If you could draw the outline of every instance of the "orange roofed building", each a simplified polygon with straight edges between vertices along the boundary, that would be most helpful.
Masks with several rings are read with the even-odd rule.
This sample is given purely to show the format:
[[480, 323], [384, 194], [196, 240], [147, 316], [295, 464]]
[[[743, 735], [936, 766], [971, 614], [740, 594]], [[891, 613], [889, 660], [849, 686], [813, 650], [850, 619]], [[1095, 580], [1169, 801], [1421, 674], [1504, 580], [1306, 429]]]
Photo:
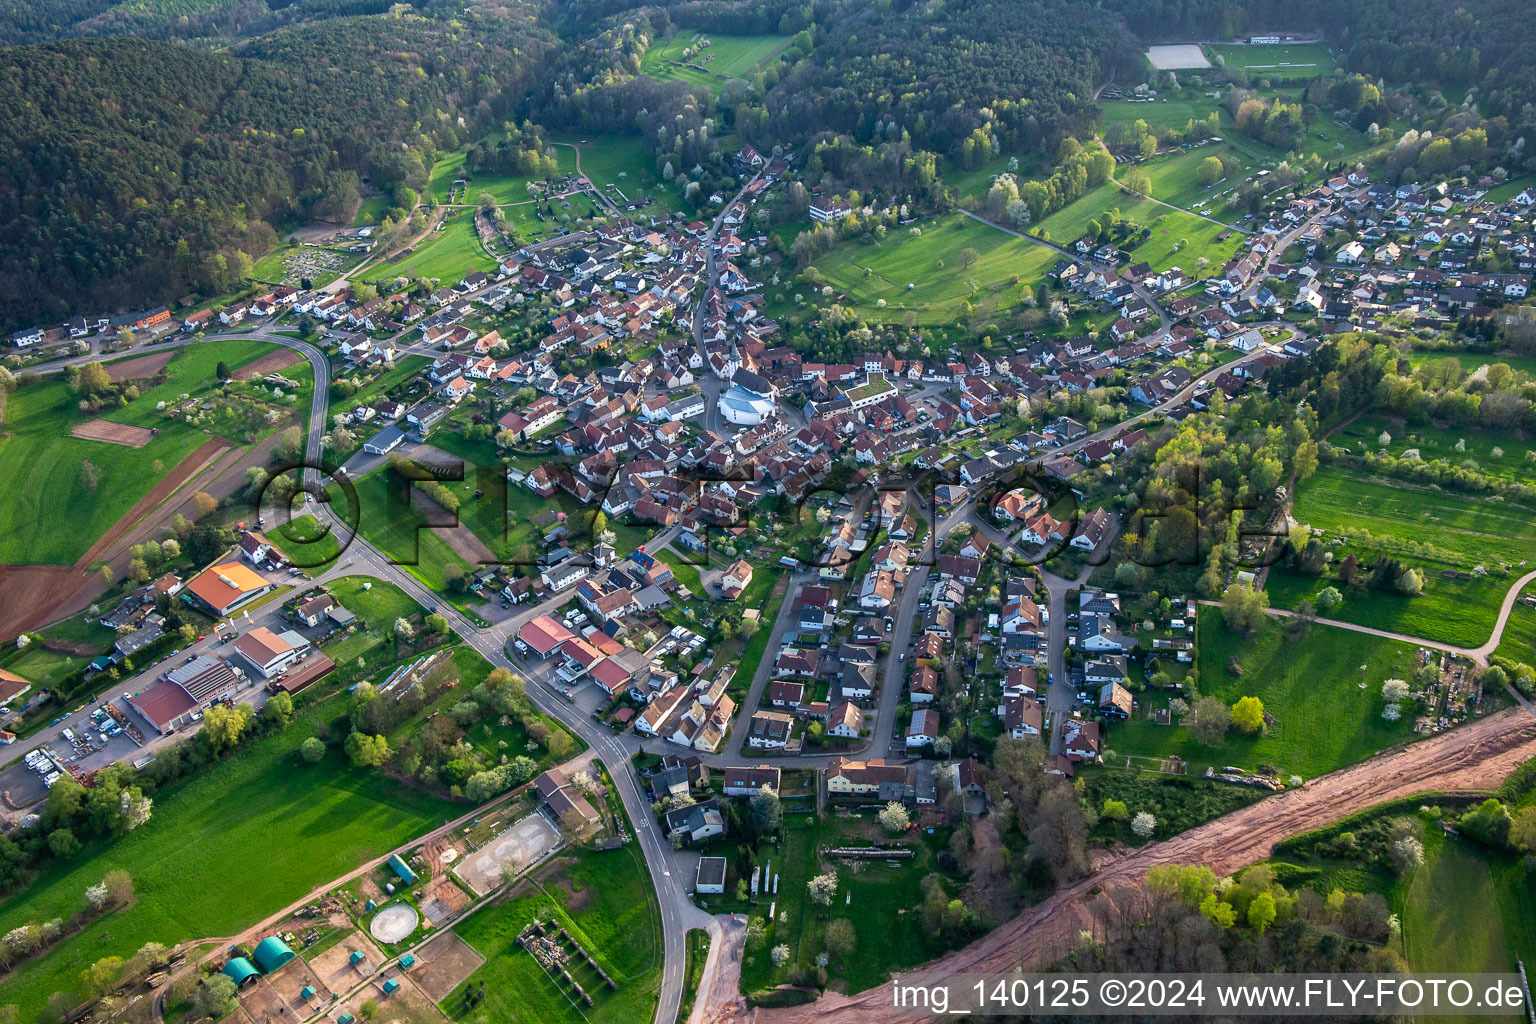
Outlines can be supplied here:
[[249, 568], [236, 561], [212, 566], [191, 581], [184, 589], [216, 616], [228, 615], [274, 589], [277, 584], [271, 583]]

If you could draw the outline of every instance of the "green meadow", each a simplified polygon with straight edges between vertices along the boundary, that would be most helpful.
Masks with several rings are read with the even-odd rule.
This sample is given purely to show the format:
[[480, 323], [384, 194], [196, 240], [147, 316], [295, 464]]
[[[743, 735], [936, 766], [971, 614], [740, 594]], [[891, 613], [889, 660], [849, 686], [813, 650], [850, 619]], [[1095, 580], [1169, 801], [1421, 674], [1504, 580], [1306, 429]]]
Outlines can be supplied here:
[[[918, 224], [918, 235], [908, 228], [896, 228], [881, 242], [866, 236], [839, 245], [813, 264], [835, 290], [847, 296], [846, 302], [870, 320], [900, 321], [908, 311], [916, 314], [919, 323], [949, 323], [966, 314], [965, 306], [988, 298], [1001, 306], [1015, 305], [1021, 297], [1020, 284], [1036, 284], [1060, 256], [1045, 247], [1007, 234], [959, 214], [951, 214]], [[974, 249], [975, 263], [967, 265], [965, 252]]]
[[45, 868], [33, 884], [0, 904], [0, 929], [70, 914], [81, 905], [83, 891], [113, 869], [125, 869], [135, 881], [137, 901], [125, 910], [103, 916], [0, 983], [0, 1004], [16, 1003], [29, 1021], [54, 991], [72, 989], [82, 969], [105, 955], [127, 956], [147, 941], [171, 943], [208, 936], [228, 936], [304, 895], [313, 888], [459, 814], [455, 807], [398, 784], [375, 770], [353, 766], [336, 743], [320, 764], [304, 764], [296, 747], [346, 710], [341, 694], [301, 708], [286, 731], [261, 740], [155, 794], [154, 816], [147, 825], [115, 841], [90, 843], [70, 861]]
[[[1196, 768], [1232, 765], [1252, 771], [1265, 764], [1277, 767], [1283, 775], [1293, 773], [1309, 778], [1360, 761], [1379, 750], [1413, 737], [1409, 717], [1392, 723], [1382, 720], [1381, 683], [1389, 678], [1412, 679], [1416, 651], [1412, 645], [1319, 625], [1311, 625], [1302, 641], [1290, 640], [1288, 623], [1270, 620], [1251, 640], [1228, 631], [1217, 608], [1201, 608], [1197, 631], [1197, 659], [1200, 696], [1216, 696], [1229, 706], [1245, 695], [1258, 697], [1276, 721], [1265, 735], [1256, 737], [1231, 730], [1218, 745], [1208, 747], [1198, 742], [1189, 730], [1179, 725], [1162, 725], [1139, 717], [1109, 724], [1106, 745], [1119, 754], [1178, 755]], [[1153, 708], [1167, 701], [1148, 692], [1141, 695], [1140, 702]]]
[[[741, 36], [704, 34], [685, 30], [667, 41], [656, 41], [647, 51], [641, 63], [641, 72], [659, 80], [676, 80], [706, 88], [715, 95], [729, 79], [746, 77], [789, 46], [790, 37], [781, 35]], [[683, 51], [697, 44], [701, 38], [707, 38], [710, 45], [699, 50], [688, 62], [684, 62]]]
[[[102, 411], [101, 418], [160, 431], [144, 447], [136, 448], [70, 436], [71, 427], [97, 417], [82, 413], [61, 375], [51, 375], [22, 387], [9, 397], [5, 417], [6, 432], [0, 439], [0, 476], [10, 482], [11, 500], [0, 506], [0, 563], [71, 564], [168, 473], [205, 442], [218, 437], [240, 446], [272, 431], [252, 410], [268, 407], [271, 392], [258, 382], [234, 386], [237, 393], [249, 395], [262, 391], [262, 405], [242, 404], [240, 410], [217, 408], [202, 414], [202, 423], [188, 423], [185, 416], [172, 417], [156, 407], [161, 401], [174, 408], [184, 394], [196, 397], [212, 394], [217, 363], [223, 360], [236, 370], [277, 348], [269, 343], [235, 339], [221, 339], [181, 349], [166, 367], [167, 380], [121, 408]], [[297, 365], [282, 372], [300, 385], [309, 380], [308, 365]], [[282, 407], [307, 413], [309, 395], [301, 386], [299, 395]], [[87, 459], [99, 472], [100, 480], [92, 490], [81, 469]], [[61, 516], [70, 523], [70, 529], [58, 529]]]

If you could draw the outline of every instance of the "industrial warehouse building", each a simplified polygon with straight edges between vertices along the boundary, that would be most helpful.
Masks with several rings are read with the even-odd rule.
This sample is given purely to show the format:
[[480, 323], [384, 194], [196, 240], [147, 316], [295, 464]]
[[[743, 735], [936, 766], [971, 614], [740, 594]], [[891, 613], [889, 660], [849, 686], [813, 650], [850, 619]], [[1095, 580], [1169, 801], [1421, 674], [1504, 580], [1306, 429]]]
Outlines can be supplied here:
[[296, 631], [290, 630], [277, 634], [265, 627], [259, 627], [239, 637], [233, 644], [235, 651], [249, 667], [254, 676], [265, 680], [276, 676], [301, 657], [310, 647], [309, 641]]
[[201, 708], [238, 690], [243, 672], [239, 669], [207, 655], [203, 655], [171, 671], [164, 680], [128, 699], [129, 705], [159, 733], [167, 733], [200, 718]]

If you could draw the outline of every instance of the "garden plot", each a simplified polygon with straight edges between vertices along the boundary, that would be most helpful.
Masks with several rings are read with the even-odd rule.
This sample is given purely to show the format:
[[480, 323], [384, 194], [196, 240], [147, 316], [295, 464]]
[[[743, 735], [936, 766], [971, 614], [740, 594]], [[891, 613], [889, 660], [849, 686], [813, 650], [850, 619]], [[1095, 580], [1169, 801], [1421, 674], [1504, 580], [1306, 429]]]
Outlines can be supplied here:
[[561, 841], [559, 831], [541, 814], [534, 814], [522, 819], [467, 857], [457, 871], [460, 878], [479, 896], [484, 896], [500, 885], [505, 872], [510, 866], [519, 871], [524, 870], [558, 847]]
[[93, 419], [76, 425], [71, 428], [72, 436], [88, 440], [92, 440], [134, 448], [141, 448], [148, 444], [155, 435], [154, 431], [141, 427], [117, 423], [102, 419]]

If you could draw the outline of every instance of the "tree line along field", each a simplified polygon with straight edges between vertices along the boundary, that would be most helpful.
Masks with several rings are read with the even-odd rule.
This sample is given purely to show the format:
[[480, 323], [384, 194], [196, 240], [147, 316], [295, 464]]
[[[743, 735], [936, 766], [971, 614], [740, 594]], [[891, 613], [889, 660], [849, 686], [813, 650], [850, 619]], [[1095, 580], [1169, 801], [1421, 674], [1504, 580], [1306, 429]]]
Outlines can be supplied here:
[[[481, 192], [490, 192], [500, 204], [523, 203], [532, 197], [527, 187], [532, 179], [514, 175], [479, 174], [468, 170], [464, 167], [468, 147], [448, 154], [437, 160], [431, 169], [425, 195], [444, 203], [448, 200], [454, 180], [465, 179], [469, 182], [458, 202], [477, 204]], [[574, 154], [568, 147], [556, 146], [551, 149], [560, 174], [574, 173]], [[497, 131], [483, 140], [485, 145], [492, 145], [504, 135]]]
[[[1345, 596], [1344, 603], [1329, 614], [1331, 618], [1462, 646], [1478, 646], [1488, 639], [1506, 590], [1522, 569], [1505, 572], [1503, 564], [1518, 565], [1536, 550], [1536, 527], [1529, 509], [1396, 482], [1365, 479], [1338, 467], [1326, 467], [1299, 488], [1292, 514], [1297, 521], [1325, 531], [1321, 539], [1340, 561], [1348, 551], [1356, 551], [1362, 562], [1375, 561], [1376, 551], [1361, 551], [1350, 535], [1363, 529], [1407, 565], [1420, 566], [1425, 581], [1422, 595], [1415, 597], [1378, 587]], [[1294, 608], [1303, 598], [1312, 599], [1323, 587], [1338, 583], [1331, 573], [1317, 579], [1277, 566], [1270, 574], [1267, 586], [1275, 607]], [[1490, 571], [1484, 579], [1442, 579], [1442, 570], [1470, 572], [1482, 565]], [[1426, 555], [1411, 550], [1410, 545], [1429, 544], [1436, 550]]]
[[1440, 352], [1415, 350], [1407, 354], [1410, 365], [1415, 369], [1426, 364], [1432, 365], [1448, 358], [1456, 361], [1464, 372], [1474, 373], [1483, 367], [1496, 363], [1505, 363], [1513, 370], [1536, 376], [1536, 356], [1526, 356], [1503, 353], [1497, 354], [1489, 354], [1462, 352]]
[[[1206, 766], [1235, 766], [1252, 771], [1265, 764], [1277, 767], [1282, 776], [1294, 773], [1309, 778], [1355, 763], [1386, 747], [1413, 738], [1411, 717], [1390, 723], [1382, 719], [1381, 684], [1388, 678], [1412, 679], [1417, 651], [1411, 644], [1314, 624], [1299, 641], [1289, 638], [1289, 623], [1269, 619], [1251, 640], [1227, 629], [1219, 609], [1201, 608], [1197, 628], [1197, 658], [1200, 696], [1215, 696], [1230, 706], [1243, 696], [1258, 697], [1276, 721], [1263, 737], [1232, 730], [1214, 747], [1201, 744], [1189, 729], [1176, 725], [1160, 725], [1141, 716], [1108, 725], [1105, 746], [1120, 754], [1179, 757], [1190, 763], [1189, 776], [1199, 775]], [[1166, 700], [1148, 693], [1140, 699], [1145, 706], [1166, 707]]]
[[[142, 497], [204, 442], [218, 437], [240, 446], [275, 429], [248, 416], [208, 416], [203, 424], [187, 423], [183, 417], [171, 418], [156, 410], [157, 403], [179, 404], [181, 395], [205, 396], [213, 391], [215, 369], [221, 360], [236, 370], [279, 348], [271, 343], [234, 339], [222, 339], [180, 349], [165, 369], [168, 378], [122, 408], [106, 410], [100, 417], [112, 422], [156, 429], [160, 432], [140, 449], [73, 437], [70, 428], [97, 417], [82, 412], [60, 373], [19, 388], [9, 399], [5, 420], [6, 434], [0, 442], [0, 477], [8, 482], [10, 500], [0, 506], [0, 563], [72, 564]], [[286, 408], [307, 413], [311, 370], [305, 363], [283, 369], [282, 374], [302, 386]], [[92, 492], [82, 478], [82, 463], [88, 459], [100, 472], [100, 482]], [[262, 408], [272, 396], [260, 381], [235, 386], [241, 394], [265, 391]]]
[[301, 763], [296, 748], [346, 711], [344, 694], [310, 702], [306, 693], [287, 731], [257, 741], [157, 793], [151, 822], [115, 841], [90, 843], [70, 861], [49, 867], [28, 887], [0, 903], [0, 926], [7, 930], [28, 922], [68, 916], [81, 904], [83, 890], [114, 869], [125, 869], [134, 879], [138, 901], [121, 912], [105, 915], [0, 982], [0, 1003], [18, 1003], [24, 1019], [31, 1019], [54, 991], [72, 989], [82, 968], [107, 955], [127, 956], [148, 940], [171, 944], [200, 937], [229, 935], [311, 891], [316, 886], [398, 846], [459, 812], [453, 805], [404, 786], [375, 770], [353, 766], [335, 741], [323, 762], [312, 765]]
[[[654, 41], [642, 58], [641, 72], [659, 80], [678, 80], [709, 89], [711, 95], [718, 94], [727, 79], [746, 77], [785, 49], [790, 44], [790, 37], [779, 35], [745, 36], [705, 34], [684, 30], [667, 41]], [[711, 45], [700, 50], [686, 63], [682, 51], [696, 45], [701, 38], [707, 38]]]
[[[1400, 917], [1402, 933], [1398, 948], [1413, 971], [1509, 972], [1536, 955], [1536, 887], [1519, 855], [1486, 847], [1465, 836], [1447, 833], [1434, 824], [1437, 810], [1452, 817], [1462, 812], [1459, 807], [1424, 810], [1407, 804], [1374, 809], [1339, 823], [1321, 834], [1317, 848], [1304, 853], [1284, 848], [1271, 862], [1279, 880], [1291, 888], [1309, 888], [1325, 896], [1331, 888], [1381, 893]], [[1358, 856], [1341, 856], [1328, 844], [1342, 830], [1360, 834], [1381, 820], [1405, 817], [1418, 820], [1424, 859], [1405, 879], [1393, 873], [1384, 865], [1368, 863]], [[1504, 1020], [1508, 1017], [1470, 1015], [1459, 1020]], [[1372, 840], [1381, 835], [1373, 829]]]
[[[486, 962], [440, 1004], [446, 1015], [463, 1024], [581, 1024], [622, 1024], [651, 1018], [656, 1003], [662, 956], [659, 918], [647, 868], [637, 849], [632, 845], [609, 851], [579, 850], [558, 859], [563, 866], [552, 875], [544, 870], [518, 886], [516, 895], [476, 913], [456, 929], [459, 936], [484, 957]], [[553, 917], [580, 939], [584, 948], [600, 960], [619, 984], [618, 992], [594, 991], [595, 1007], [574, 1007], [531, 955], [515, 942], [518, 934], [533, 920]], [[468, 996], [484, 985], [485, 1000], [472, 1007]]]

